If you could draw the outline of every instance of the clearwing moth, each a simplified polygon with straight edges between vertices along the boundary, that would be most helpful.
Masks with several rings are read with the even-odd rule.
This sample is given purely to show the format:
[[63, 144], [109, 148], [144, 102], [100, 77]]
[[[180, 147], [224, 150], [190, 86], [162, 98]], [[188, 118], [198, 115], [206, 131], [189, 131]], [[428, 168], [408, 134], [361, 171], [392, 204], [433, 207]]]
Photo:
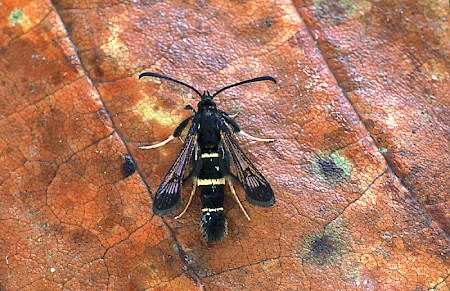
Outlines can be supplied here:
[[[191, 124], [181, 150], [156, 192], [153, 203], [153, 212], [157, 215], [161, 216], [171, 213], [181, 205], [181, 190], [183, 183], [193, 183], [193, 188], [188, 203], [183, 211], [176, 219], [182, 216], [187, 210], [191, 202], [197, 186], [200, 188], [202, 207], [202, 215], [200, 224], [203, 241], [211, 242], [223, 240], [227, 233], [227, 222], [223, 208], [225, 184], [227, 181], [231, 191], [245, 215], [250, 219], [237, 196], [232, 183], [237, 183], [243, 188], [246, 194], [247, 201], [257, 206], [266, 207], [272, 206], [275, 202], [275, 197], [271, 186], [243, 152], [234, 139], [233, 134], [240, 133], [257, 141], [275, 141], [271, 139], [262, 139], [251, 136], [243, 132], [234, 120], [226, 113], [216, 108], [213, 98], [220, 93], [230, 88], [253, 82], [266, 81], [276, 82], [275, 78], [268, 76], [258, 77], [223, 87], [212, 95], [207, 90], [202, 94], [196, 89], [189, 85], [177, 80], [157, 73], [146, 72], [139, 75], [139, 79], [147, 76], [168, 80], [186, 86], [198, 94], [201, 98], [197, 111], [189, 105], [184, 108], [192, 111], [193, 115], [181, 122], [170, 137], [164, 141], [154, 145], [140, 147], [146, 149], [159, 147], [180, 136], [182, 132], [191, 121]], [[192, 170], [185, 176], [186, 168], [190, 161], [192, 161]], [[232, 164], [234, 171], [229, 170]]]

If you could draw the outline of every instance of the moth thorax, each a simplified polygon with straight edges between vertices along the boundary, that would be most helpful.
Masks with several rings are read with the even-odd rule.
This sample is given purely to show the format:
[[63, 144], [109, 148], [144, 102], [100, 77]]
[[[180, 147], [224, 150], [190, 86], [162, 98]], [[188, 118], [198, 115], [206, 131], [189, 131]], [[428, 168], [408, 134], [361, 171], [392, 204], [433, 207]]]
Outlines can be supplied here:
[[211, 242], [218, 241], [222, 240], [227, 234], [227, 221], [222, 208], [222, 210], [210, 209], [205, 209], [202, 216], [200, 226], [203, 240], [207, 242]]

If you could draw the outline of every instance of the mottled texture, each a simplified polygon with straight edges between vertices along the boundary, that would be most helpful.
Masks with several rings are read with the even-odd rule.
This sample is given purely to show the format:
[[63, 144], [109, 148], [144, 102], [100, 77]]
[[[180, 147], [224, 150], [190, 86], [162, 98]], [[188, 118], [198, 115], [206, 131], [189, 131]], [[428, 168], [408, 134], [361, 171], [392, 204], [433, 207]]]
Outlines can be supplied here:
[[[257, 1], [35, 1], [2, 1], [0, 13], [0, 289], [83, 289], [140, 290], [148, 288], [180, 290], [225, 288], [255, 290], [299, 289], [304, 290], [445, 290], [449, 289], [449, 180], [449, 42], [448, 1]], [[178, 140], [153, 150], [141, 150], [137, 147], [166, 139], [189, 113], [183, 106], [200, 101], [189, 89], [162, 80], [136, 78], [143, 70], [165, 74], [203, 90], [215, 91], [228, 84], [263, 75], [275, 76], [279, 85], [256, 83], [230, 89], [217, 97], [217, 107], [228, 112], [242, 109], [235, 119], [244, 131], [259, 137], [277, 137], [275, 143], [261, 143], [238, 138], [242, 147], [271, 184], [278, 201], [272, 208], [258, 208], [246, 202], [242, 189], [237, 192], [252, 220], [248, 221], [231, 195], [226, 195], [224, 208], [228, 221], [228, 237], [216, 244], [202, 243], [199, 227], [201, 204], [197, 193], [188, 212], [180, 220], [152, 215], [152, 196], [182, 146]], [[136, 165], [136, 172], [126, 178], [123, 157], [130, 156]], [[182, 194], [185, 204], [191, 189], [188, 184]]]

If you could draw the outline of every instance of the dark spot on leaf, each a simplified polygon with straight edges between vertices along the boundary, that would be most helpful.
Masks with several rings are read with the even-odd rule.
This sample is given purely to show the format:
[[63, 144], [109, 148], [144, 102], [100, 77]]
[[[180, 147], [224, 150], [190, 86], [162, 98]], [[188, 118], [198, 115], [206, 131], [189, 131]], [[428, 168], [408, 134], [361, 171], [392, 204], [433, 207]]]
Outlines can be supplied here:
[[123, 168], [122, 169], [125, 176], [125, 177], [129, 177], [130, 176], [136, 171], [136, 165], [134, 161], [130, 155], [125, 155], [127, 156], [123, 156], [124, 160]]
[[303, 47], [305, 46], [305, 42], [303, 34], [300, 33], [302, 32], [298, 32], [296, 33], [288, 39], [288, 44], [292, 47], [303, 46]]
[[347, 248], [345, 244], [345, 240], [342, 235], [336, 232], [329, 228], [327, 228], [324, 232], [316, 236], [312, 237], [305, 242], [303, 248], [303, 253], [301, 257], [305, 262], [314, 264], [319, 265], [326, 265], [333, 264], [341, 260], [343, 254]]
[[[94, 51], [91, 55], [88, 55], [89, 62], [92, 64], [101, 64], [106, 59], [107, 59], [105, 55], [98, 51]], [[97, 79], [100, 79], [105, 75], [104, 66], [97, 65], [95, 66], [88, 67], [87, 66], [88, 70], [92, 70], [92, 72], [93, 76]]]
[[333, 241], [327, 236], [323, 236], [321, 237], [313, 240], [311, 244], [311, 251], [309, 254], [314, 257], [318, 259], [319, 261], [323, 263], [325, 262], [327, 257], [331, 256], [335, 251], [335, 246], [333, 245]]
[[270, 27], [272, 26], [274, 22], [272, 18], [266, 18], [264, 23], [266, 27]]
[[367, 119], [366, 121], [365, 119], [365, 124], [369, 129], [373, 129], [375, 126], [375, 122], [371, 119]]
[[334, 178], [339, 178], [343, 173], [343, 169], [336, 166], [335, 162], [332, 160], [320, 159], [319, 158], [318, 163], [322, 172], [328, 175], [329, 177]]
[[317, 155], [313, 158], [312, 163], [313, 172], [322, 179], [325, 180], [331, 184], [339, 184], [344, 182], [350, 177], [352, 166], [349, 160], [345, 156], [338, 152], [328, 153], [324, 152]]
[[108, 123], [110, 120], [107, 111], [103, 107], [101, 108], [95, 112], [94, 117], [98, 118], [105, 123]]
[[89, 231], [81, 230], [77, 230], [72, 233], [72, 238], [74, 244], [78, 245], [88, 246], [92, 243], [97, 240], [96, 236]]

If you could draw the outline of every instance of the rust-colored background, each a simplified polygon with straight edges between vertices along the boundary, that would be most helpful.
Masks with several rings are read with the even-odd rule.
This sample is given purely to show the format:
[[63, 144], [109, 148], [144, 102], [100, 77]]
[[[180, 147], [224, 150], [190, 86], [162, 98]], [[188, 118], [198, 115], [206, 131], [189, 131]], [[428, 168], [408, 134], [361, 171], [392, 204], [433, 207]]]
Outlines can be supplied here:
[[[0, 289], [112, 289], [241, 289], [264, 290], [288, 289], [315, 290], [449, 290], [450, 179], [449, 134], [449, 3], [443, 0], [357, 1], [134, 1], [35, 1], [1, 1], [0, 15]], [[160, 72], [195, 86], [199, 90], [215, 91], [228, 84], [263, 75], [275, 76], [279, 84], [257, 83], [231, 89], [216, 97], [219, 108], [229, 112], [242, 109], [236, 120], [244, 131], [256, 136], [278, 138], [275, 143], [260, 143], [239, 138], [242, 147], [273, 186], [278, 202], [267, 210], [243, 202], [252, 220], [248, 222], [231, 195], [227, 195], [225, 205], [230, 231], [225, 241], [211, 245], [201, 241], [199, 232], [200, 200], [197, 194], [187, 214], [179, 220], [152, 215], [152, 196], [182, 145], [178, 140], [158, 149], [143, 151], [137, 147], [165, 139], [189, 112], [182, 108], [199, 100], [189, 89], [153, 78], [138, 80], [137, 75], [144, 71]], [[132, 155], [137, 165], [137, 172], [127, 178], [122, 172], [124, 155]], [[184, 187], [183, 196], [187, 196], [191, 189]], [[243, 190], [237, 193], [245, 201]]]

